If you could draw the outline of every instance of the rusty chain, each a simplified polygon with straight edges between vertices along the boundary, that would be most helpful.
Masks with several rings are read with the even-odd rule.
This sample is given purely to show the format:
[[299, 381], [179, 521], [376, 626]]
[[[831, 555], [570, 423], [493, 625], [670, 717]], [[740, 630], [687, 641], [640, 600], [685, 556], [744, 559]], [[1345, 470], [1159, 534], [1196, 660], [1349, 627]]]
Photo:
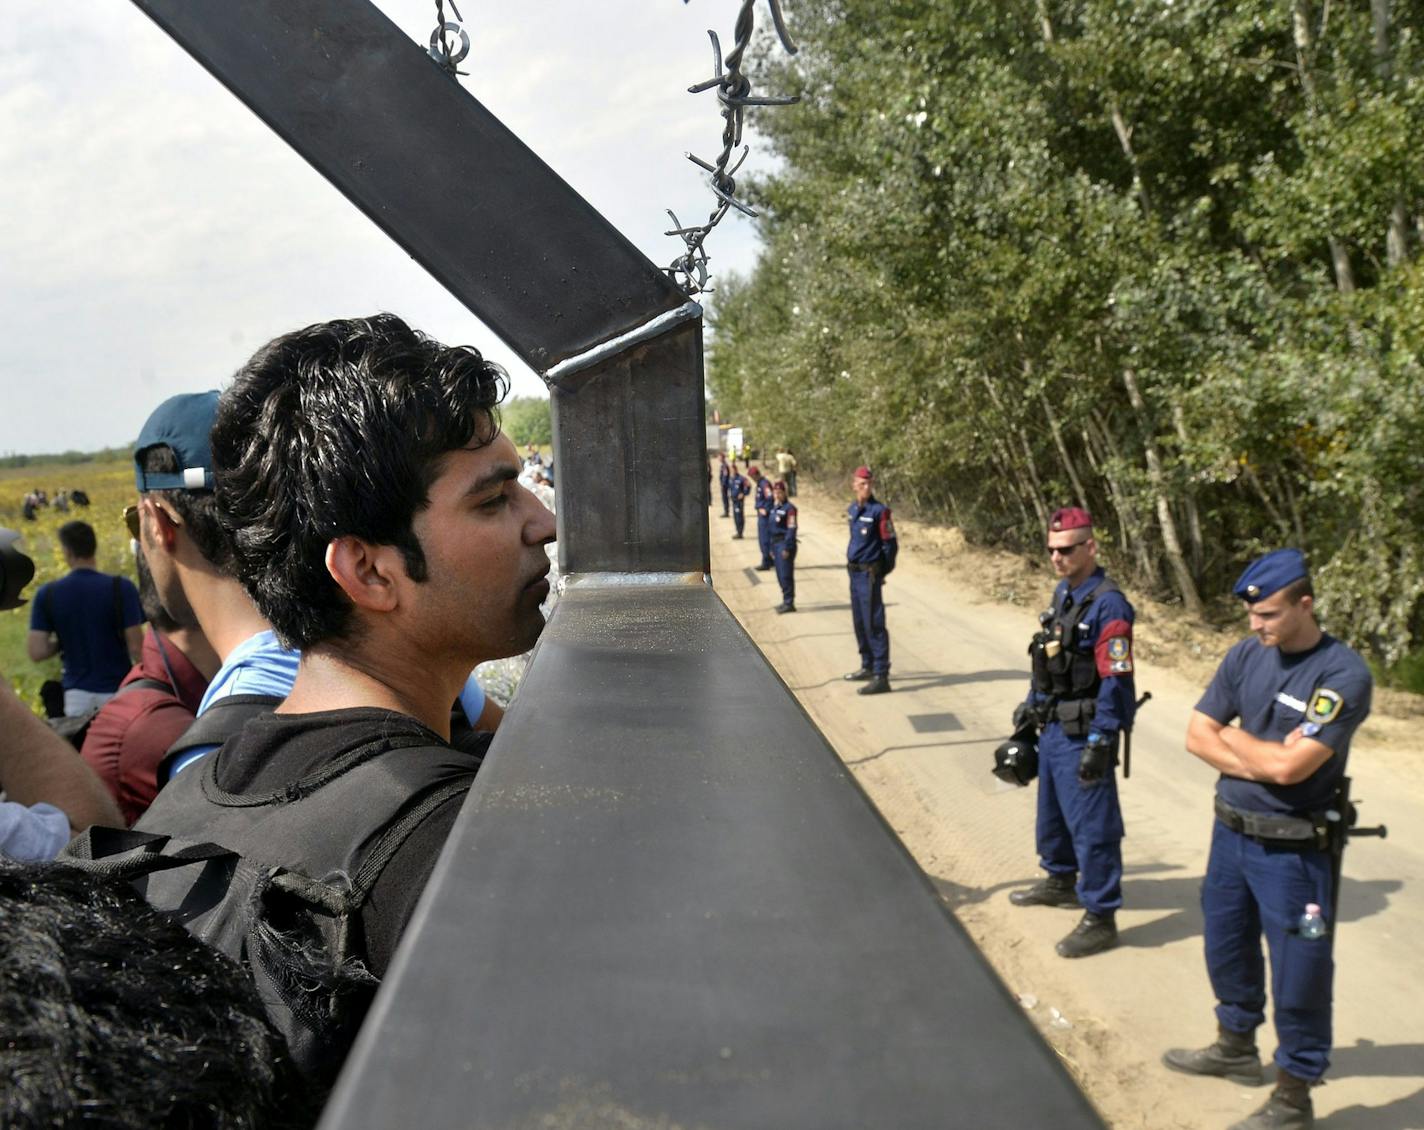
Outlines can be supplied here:
[[[709, 257], [704, 246], [708, 235], [732, 209], [754, 218], [758, 213], [736, 197], [735, 175], [750, 150], [741, 141], [746, 106], [789, 105], [799, 100], [795, 97], [752, 97], [750, 80], [741, 71], [741, 61], [754, 33], [754, 0], [743, 0], [734, 30], [735, 45], [724, 61], [717, 33], [709, 29], [714, 61], [714, 77], [688, 87], [690, 94], [716, 88], [724, 123], [721, 152], [713, 163], [689, 153], [684, 156], [709, 174], [708, 183], [718, 202], [705, 224], [685, 228], [669, 208], [667, 212], [675, 227], [664, 234], [682, 239], [685, 251], [667, 268], [668, 274], [690, 297], [707, 289]], [[778, 0], [768, 0], [776, 32], [783, 48], [793, 56], [798, 50], [788, 33]], [[733, 153], [741, 145], [742, 153], [729, 169]]]

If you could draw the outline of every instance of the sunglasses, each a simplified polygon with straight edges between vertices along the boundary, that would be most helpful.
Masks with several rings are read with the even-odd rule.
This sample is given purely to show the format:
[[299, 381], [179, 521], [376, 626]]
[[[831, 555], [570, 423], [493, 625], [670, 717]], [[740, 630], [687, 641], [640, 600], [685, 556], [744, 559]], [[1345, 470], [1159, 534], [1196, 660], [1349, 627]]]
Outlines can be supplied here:
[[1083, 541], [1073, 543], [1067, 546], [1057, 546], [1047, 545], [1045, 547], [1049, 555], [1071, 556], [1090, 538]]
[[123, 511], [122, 517], [125, 525], [132, 539], [140, 541], [140, 513], [137, 505], [128, 505]]

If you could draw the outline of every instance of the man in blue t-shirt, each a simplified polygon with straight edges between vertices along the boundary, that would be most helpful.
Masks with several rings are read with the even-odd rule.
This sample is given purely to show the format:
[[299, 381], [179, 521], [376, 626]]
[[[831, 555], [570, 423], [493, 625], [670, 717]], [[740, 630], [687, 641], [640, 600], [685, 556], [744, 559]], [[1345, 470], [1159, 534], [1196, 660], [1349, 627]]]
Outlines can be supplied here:
[[1351, 738], [1371, 708], [1372, 679], [1365, 663], [1352, 649], [1322, 631], [1314, 615], [1312, 584], [1301, 552], [1283, 548], [1249, 564], [1233, 590], [1246, 605], [1253, 636], [1231, 648], [1193, 714], [1186, 735], [1187, 750], [1220, 771], [1215, 804], [1217, 817], [1202, 895], [1207, 968], [1217, 1000], [1218, 1039], [1203, 1049], [1170, 1049], [1163, 1060], [1172, 1070], [1257, 1084], [1263, 1078], [1254, 1032], [1265, 1020], [1266, 985], [1260, 935], [1268, 944], [1277, 1037], [1277, 1085], [1266, 1105], [1232, 1130], [1310, 1127], [1314, 1122], [1309, 1090], [1327, 1071], [1331, 1044], [1332, 934], [1309, 938], [1295, 928], [1308, 904], [1330, 911], [1334, 897], [1330, 854], [1321, 839], [1346, 768]]
[[72, 521], [60, 527], [58, 534], [69, 574], [40, 588], [32, 602], [27, 649], [30, 660], [38, 663], [60, 652], [65, 715], [74, 717], [107, 703], [142, 652], [144, 618], [136, 586], [130, 580], [96, 571], [97, 538], [92, 527], [83, 521]]

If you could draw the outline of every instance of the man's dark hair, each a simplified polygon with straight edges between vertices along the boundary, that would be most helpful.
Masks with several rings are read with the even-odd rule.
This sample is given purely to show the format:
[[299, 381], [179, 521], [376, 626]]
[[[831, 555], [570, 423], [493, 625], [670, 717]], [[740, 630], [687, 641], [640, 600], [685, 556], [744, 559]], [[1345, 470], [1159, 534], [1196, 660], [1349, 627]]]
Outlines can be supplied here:
[[1308, 596], [1314, 597], [1313, 583], [1310, 577], [1306, 576], [1289, 583], [1282, 590], [1286, 601], [1291, 604], [1298, 604], [1303, 597]]
[[237, 577], [287, 648], [303, 648], [351, 634], [351, 603], [325, 570], [325, 549], [335, 537], [350, 536], [400, 549], [412, 579], [426, 579], [426, 560], [411, 523], [429, 502], [428, 493], [449, 451], [493, 441], [498, 430], [496, 407], [507, 390], [506, 374], [471, 347], [444, 347], [389, 314], [314, 325], [269, 341], [240, 371], [222, 396], [211, 435], [220, 516], [232, 542]]
[[[229, 540], [218, 518], [217, 502], [212, 490], [155, 490], [149, 493], [165, 501], [178, 516], [200, 553], [220, 572], [231, 572], [232, 552]], [[166, 444], [155, 444], [136, 453], [136, 460], [145, 473], [179, 473], [183, 469], [174, 450]]]
[[64, 523], [58, 530], [58, 536], [62, 546], [75, 558], [84, 559], [94, 558], [97, 552], [97, 538], [92, 526], [80, 519]]
[[238, 966], [149, 905], [127, 884], [57, 864], [20, 864], [0, 859], [0, 1076], [0, 1126], [15, 1127], [101, 1126], [116, 1130], [156, 1127], [255, 1130], [259, 1127], [307, 1128], [315, 1121], [318, 1099], [288, 1061], [284, 1042], [271, 1027], [252, 983]]

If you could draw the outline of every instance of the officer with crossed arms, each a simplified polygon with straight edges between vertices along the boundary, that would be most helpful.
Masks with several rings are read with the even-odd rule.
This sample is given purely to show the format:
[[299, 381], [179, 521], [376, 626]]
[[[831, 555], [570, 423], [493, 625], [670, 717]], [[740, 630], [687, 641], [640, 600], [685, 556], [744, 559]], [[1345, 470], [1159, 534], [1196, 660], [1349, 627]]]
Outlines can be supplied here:
[[1233, 590], [1245, 604], [1253, 635], [1232, 647], [1190, 718], [1186, 749], [1219, 771], [1210, 856], [1202, 892], [1206, 963], [1217, 1003], [1218, 1039], [1202, 1049], [1170, 1049], [1163, 1060], [1171, 1070], [1253, 1084], [1264, 1079], [1254, 1033], [1265, 1020], [1266, 982], [1260, 935], [1267, 939], [1278, 1042], [1276, 1087], [1264, 1106], [1231, 1130], [1299, 1130], [1315, 1125], [1309, 1090], [1327, 1071], [1332, 1038], [1333, 922], [1325, 921], [1323, 934], [1303, 927], [1303, 913], [1329, 914], [1334, 896], [1326, 817], [1344, 777], [1351, 739], [1371, 707], [1372, 679], [1366, 664], [1352, 649], [1321, 630], [1314, 613], [1312, 584], [1301, 552], [1282, 548], [1249, 564]]

